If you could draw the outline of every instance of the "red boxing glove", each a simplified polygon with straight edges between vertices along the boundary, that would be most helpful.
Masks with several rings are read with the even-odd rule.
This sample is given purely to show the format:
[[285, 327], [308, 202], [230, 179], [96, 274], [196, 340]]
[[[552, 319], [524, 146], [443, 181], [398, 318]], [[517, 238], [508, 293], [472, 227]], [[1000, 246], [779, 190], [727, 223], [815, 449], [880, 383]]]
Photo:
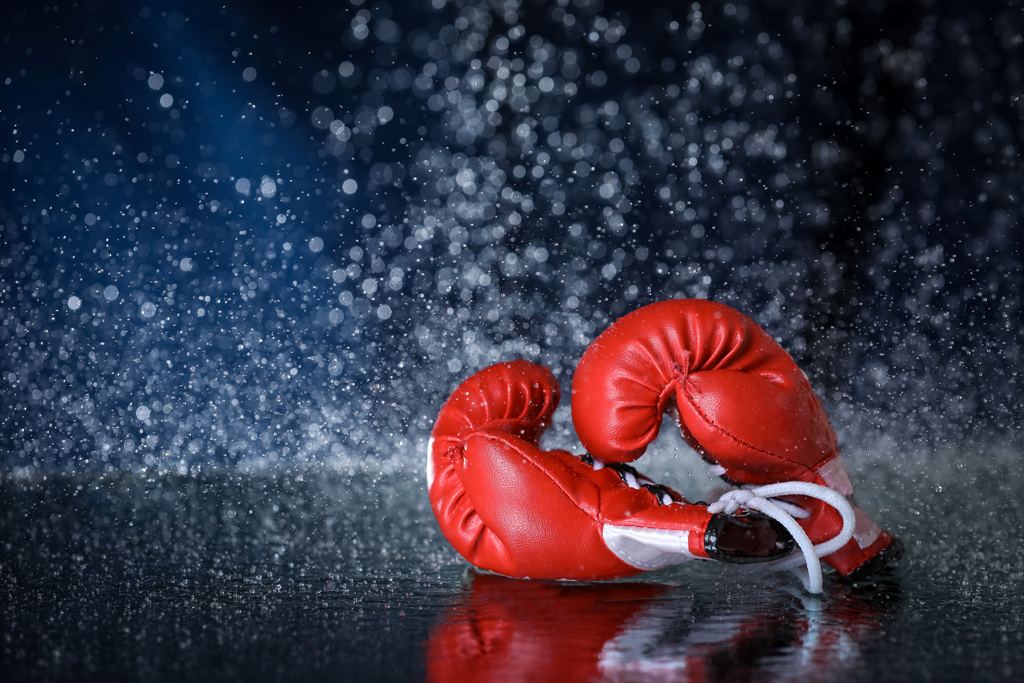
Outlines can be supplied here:
[[428, 449], [428, 486], [432, 508], [444, 535], [464, 558], [480, 568], [517, 578], [591, 580], [628, 576], [696, 558], [709, 558], [737, 562], [764, 561], [784, 556], [794, 548], [790, 535], [777, 523], [754, 515], [747, 518], [708, 514], [705, 506], [688, 504], [678, 493], [649, 481], [628, 465], [601, 467], [588, 457], [579, 458], [564, 450], [544, 451], [539, 448], [540, 435], [549, 426], [561, 394], [554, 376], [545, 368], [521, 360], [486, 367], [462, 383], [443, 406], [434, 427]]
[[[573, 383], [572, 416], [579, 438], [594, 458], [607, 463], [623, 463], [637, 459], [658, 435], [664, 411], [674, 397], [683, 437], [729, 481], [743, 485], [761, 485], [794, 480], [827, 486], [847, 497], [854, 492], [826, 414], [807, 379], [789, 355], [750, 318], [725, 305], [702, 300], [674, 300], [648, 305], [616, 321], [589, 346], [576, 370]], [[853, 540], [822, 560], [844, 575], [898, 558], [903, 546], [855, 506], [856, 522]], [[816, 545], [837, 535], [843, 523], [837, 511], [820, 501], [802, 497], [794, 499], [809, 514], [798, 522]]]

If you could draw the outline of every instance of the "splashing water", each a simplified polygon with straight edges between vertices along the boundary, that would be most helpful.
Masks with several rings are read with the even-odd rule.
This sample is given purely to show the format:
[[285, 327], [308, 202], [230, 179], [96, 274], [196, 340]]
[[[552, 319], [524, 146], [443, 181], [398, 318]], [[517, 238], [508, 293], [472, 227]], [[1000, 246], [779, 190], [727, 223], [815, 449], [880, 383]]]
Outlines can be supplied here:
[[[880, 599], [837, 597], [820, 610], [790, 595], [785, 580], [752, 572], [688, 567], [653, 577], [686, 585], [617, 620], [603, 644], [606, 678], [675, 671], [688, 656], [712, 663], [742, 647], [709, 626], [709, 613], [762, 634], [753, 670], [812, 677], [797, 661], [849, 661], [816, 669], [822, 678], [915, 675], [954, 677], [974, 666], [998, 678], [1021, 672], [1021, 628], [1020, 376], [1022, 19], [1012, 7], [977, 5], [949, 17], [936, 8], [739, 2], [639, 5], [609, 0], [350, 2], [298, 7], [261, 3], [9, 7], [0, 11], [0, 468], [0, 591], [7, 609], [3, 660], [42, 677], [86, 670], [270, 675], [242, 665], [281, 638], [309, 663], [278, 678], [346, 668], [349, 675], [420, 677], [442, 635], [508, 591], [475, 580], [460, 585], [462, 564], [433, 527], [421, 472], [427, 435], [440, 403], [463, 377], [493, 362], [522, 357], [545, 365], [567, 386], [582, 351], [612, 320], [646, 303], [673, 297], [711, 298], [742, 309], [778, 339], [805, 369], [829, 410], [864, 505], [907, 541], [908, 557]], [[643, 466], [697, 499], [712, 483], [678, 436], [665, 434]], [[564, 406], [547, 441], [579, 451]], [[812, 632], [855, 643], [853, 649], [804, 646]], [[705, 630], [734, 644], [713, 652], [697, 644]], [[416, 651], [425, 642], [425, 657], [395, 664], [386, 650]], [[211, 628], [227, 663], [210, 665]], [[665, 639], [685, 622], [696, 639]], [[569, 613], [587, 599], [559, 594]]]

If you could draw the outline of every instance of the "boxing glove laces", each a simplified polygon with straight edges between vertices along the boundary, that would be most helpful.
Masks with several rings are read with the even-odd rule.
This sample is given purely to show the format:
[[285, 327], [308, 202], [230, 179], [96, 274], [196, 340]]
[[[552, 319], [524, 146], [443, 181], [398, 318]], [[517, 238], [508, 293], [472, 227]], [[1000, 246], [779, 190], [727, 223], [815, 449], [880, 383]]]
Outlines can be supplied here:
[[741, 562], [769, 561], [789, 555], [795, 544], [782, 525], [757, 513], [739, 515], [711, 514], [705, 505], [689, 504], [676, 492], [643, 476], [633, 466], [617, 463], [606, 466], [587, 455], [579, 457], [563, 450], [542, 451], [539, 438], [548, 425], [561, 397], [558, 383], [546, 368], [522, 360], [488, 366], [463, 382], [441, 408], [428, 447], [428, 485], [432, 509], [446, 538], [462, 556], [477, 567], [517, 578], [594, 580], [628, 576], [696, 558]]
[[732, 492], [710, 511], [727, 513], [745, 505], [766, 512], [764, 498], [782, 496], [771, 507], [791, 514], [825, 562], [843, 575], [864, 576], [900, 558], [903, 546], [853, 502], [853, 487], [825, 411], [805, 375], [786, 352], [750, 318], [725, 305], [702, 300], [671, 300], [646, 306], [616, 321], [586, 349], [573, 379], [572, 414], [578, 437], [594, 458], [606, 463], [627, 463], [639, 458], [658, 434], [665, 411], [671, 407], [685, 440], [728, 482], [752, 490]]
[[[441, 409], [428, 446], [428, 486], [432, 508], [447, 539], [471, 564], [503, 575], [523, 578], [592, 580], [627, 576], [698, 558], [738, 563], [773, 562], [794, 566], [802, 560], [787, 555], [799, 544], [809, 569], [809, 590], [820, 593], [821, 583], [816, 557], [825, 554], [844, 575], [864, 566], [894, 544], [891, 537], [842, 497], [853, 493], [825, 414], [802, 373], [784, 351], [749, 319], [728, 307], [701, 301], [673, 301], [646, 307], [613, 324], [584, 354], [573, 384], [573, 421], [588, 453], [579, 457], [563, 450], [543, 451], [538, 444], [559, 402], [560, 388], [549, 370], [521, 360], [482, 369], [461, 384]], [[714, 505], [690, 504], [676, 492], [643, 476], [629, 464], [657, 437], [662, 415], [675, 397], [684, 438], [725, 477], [750, 489], [731, 492]]]

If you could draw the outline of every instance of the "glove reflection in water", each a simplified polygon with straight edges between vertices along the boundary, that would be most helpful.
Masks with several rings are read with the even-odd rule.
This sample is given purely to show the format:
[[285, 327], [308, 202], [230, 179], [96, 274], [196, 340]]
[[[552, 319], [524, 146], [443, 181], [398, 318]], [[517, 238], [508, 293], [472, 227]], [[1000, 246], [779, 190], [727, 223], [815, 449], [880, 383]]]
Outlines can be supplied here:
[[874, 584], [860, 596], [853, 588], [837, 587], [825, 601], [778, 592], [770, 599], [716, 601], [684, 588], [648, 583], [580, 584], [518, 580], [470, 571], [467, 590], [432, 629], [427, 646], [427, 681], [539, 681], [640, 680], [693, 682], [791, 677], [806, 681], [831, 680], [837, 672], [855, 666], [867, 642], [878, 636], [898, 608], [898, 586]]

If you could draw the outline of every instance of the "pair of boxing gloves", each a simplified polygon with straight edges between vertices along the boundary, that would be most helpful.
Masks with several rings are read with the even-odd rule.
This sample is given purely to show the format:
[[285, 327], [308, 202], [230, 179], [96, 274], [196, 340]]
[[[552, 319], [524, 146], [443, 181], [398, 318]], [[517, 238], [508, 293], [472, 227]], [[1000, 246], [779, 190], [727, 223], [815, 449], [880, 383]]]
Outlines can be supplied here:
[[[792, 553], [795, 543], [782, 524], [756, 513], [711, 514], [706, 503], [690, 503], [676, 492], [649, 479], [627, 464], [639, 458], [657, 437], [666, 410], [674, 414], [685, 439], [728, 482], [743, 486], [798, 481], [826, 486], [850, 498], [854, 491], [828, 419], [808, 380], [789, 355], [751, 319], [726, 305], [700, 300], [675, 300], [648, 305], [616, 321], [589, 346], [575, 371], [572, 387], [572, 418], [578, 436], [588, 453], [580, 457], [563, 450], [542, 451], [538, 443], [559, 404], [560, 386], [548, 369], [522, 360], [488, 366], [463, 382], [442, 406], [429, 442], [427, 476], [431, 507], [447, 540], [473, 565], [505, 576], [538, 579], [597, 580], [629, 576], [697, 558], [742, 563], [772, 561]], [[903, 546], [855, 505], [856, 525], [849, 543], [821, 559], [844, 576], [868, 574], [900, 557]], [[818, 499], [796, 496], [787, 499], [811, 542], [818, 544], [837, 536], [843, 525], [839, 512]]]

